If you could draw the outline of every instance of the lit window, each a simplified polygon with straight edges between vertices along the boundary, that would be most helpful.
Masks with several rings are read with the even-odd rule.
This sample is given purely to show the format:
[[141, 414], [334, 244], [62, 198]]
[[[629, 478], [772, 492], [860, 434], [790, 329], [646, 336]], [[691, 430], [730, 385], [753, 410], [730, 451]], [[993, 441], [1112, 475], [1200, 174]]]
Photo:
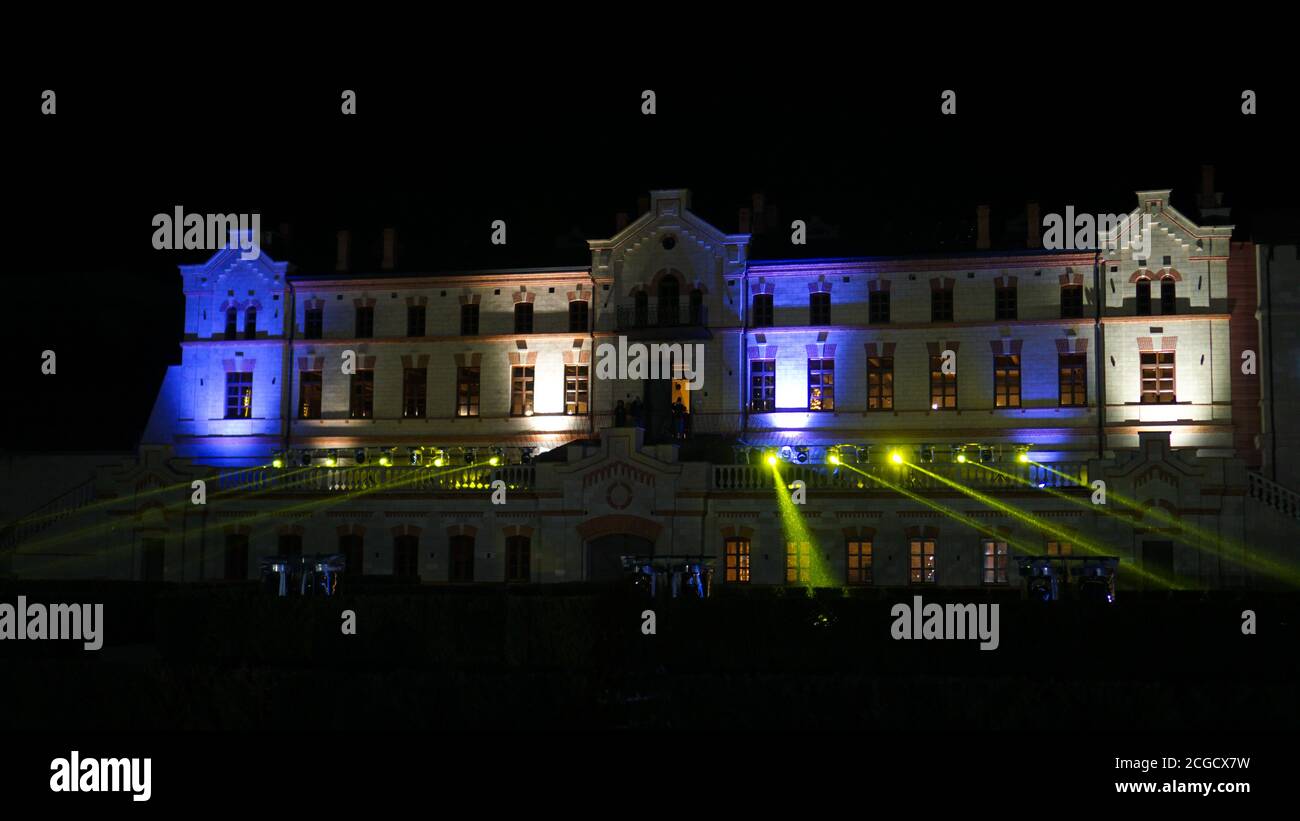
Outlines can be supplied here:
[[854, 539], [847, 542], [847, 584], [852, 585], [870, 585], [873, 581], [873, 546], [871, 541]]
[[512, 367], [511, 388], [511, 416], [531, 416], [533, 412], [535, 366], [516, 365]]
[[827, 411], [834, 410], [834, 359], [808, 359], [808, 408], [812, 411]]
[[787, 542], [787, 560], [786, 579], [787, 583], [806, 583], [811, 581], [812, 547], [809, 542], [792, 542]]
[[911, 539], [910, 544], [910, 582], [916, 584], [933, 584], [937, 581], [936, 564], [936, 542], [932, 539]]
[[299, 418], [304, 419], [321, 419], [322, 377], [322, 373], [318, 371], [302, 371], [300, 375]]
[[1086, 372], [1087, 354], [1060, 354], [1058, 358], [1059, 384], [1059, 402], [1060, 406], [1082, 407], [1087, 405], [1087, 379]]
[[757, 359], [750, 362], [750, 400], [751, 410], [755, 412], [771, 411], [775, 409], [775, 383], [776, 375], [774, 359]]
[[253, 374], [249, 372], [226, 372], [226, 389], [225, 418], [251, 418], [251, 401], [253, 385]]
[[867, 410], [892, 410], [894, 394], [894, 364], [893, 357], [871, 356], [867, 358]]
[[957, 385], [955, 369], [951, 372], [944, 372], [943, 366], [943, 357], [939, 355], [930, 356], [931, 410], [938, 410], [955, 409], [957, 405]]
[[1175, 403], [1175, 355], [1173, 351], [1140, 353], [1141, 371], [1141, 402], [1146, 403]]
[[1001, 408], [1016, 408], [1021, 406], [1021, 380], [1020, 357], [1016, 355], [994, 355], [995, 381], [995, 406]]
[[748, 583], [750, 579], [750, 539], [734, 537], [726, 539], [725, 546], [725, 581], [729, 583]]
[[480, 367], [459, 367], [457, 371], [457, 416], [464, 417], [479, 417], [480, 403]]
[[589, 369], [587, 365], [565, 365], [565, 407], [567, 415], [581, 415], [588, 413], [589, 399]]
[[982, 542], [983, 564], [983, 572], [982, 576], [984, 584], [1006, 584], [1008, 580], [1008, 545], [1005, 541], [985, 540]]

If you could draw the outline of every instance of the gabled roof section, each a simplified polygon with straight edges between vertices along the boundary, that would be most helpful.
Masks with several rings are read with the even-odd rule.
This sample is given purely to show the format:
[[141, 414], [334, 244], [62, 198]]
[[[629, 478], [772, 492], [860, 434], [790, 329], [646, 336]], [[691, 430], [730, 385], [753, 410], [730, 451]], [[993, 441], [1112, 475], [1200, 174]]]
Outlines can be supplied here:
[[[249, 259], [242, 258], [247, 252], [241, 247], [239, 231], [232, 229], [225, 247], [217, 251], [204, 263], [179, 266], [186, 290], [204, 290], [216, 281], [234, 274], [259, 276], [271, 288], [283, 288], [288, 262], [276, 262], [257, 246], [257, 257]], [[244, 232], [242, 239], [247, 243], [250, 233]]]
[[593, 255], [593, 273], [607, 273], [609, 261], [635, 252], [644, 244], [655, 240], [660, 234], [671, 232], [680, 241], [693, 241], [706, 246], [719, 249], [725, 246], [747, 247], [751, 238], [751, 234], [726, 234], [690, 211], [690, 191], [686, 189], [665, 189], [651, 191], [651, 205], [649, 210], [610, 239], [587, 241]]

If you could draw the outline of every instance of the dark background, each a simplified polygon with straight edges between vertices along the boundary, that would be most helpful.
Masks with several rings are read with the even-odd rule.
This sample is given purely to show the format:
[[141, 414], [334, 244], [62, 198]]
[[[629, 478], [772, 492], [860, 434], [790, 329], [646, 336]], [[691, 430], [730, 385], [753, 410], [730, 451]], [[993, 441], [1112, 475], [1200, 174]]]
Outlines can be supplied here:
[[[1122, 213], [1135, 206], [1135, 189], [1173, 188], [1173, 205], [1196, 219], [1202, 164], [1213, 163], [1238, 239], [1295, 237], [1295, 88], [1281, 75], [1262, 69], [1189, 85], [1163, 76], [1021, 70], [987, 78], [963, 68], [932, 77], [892, 64], [842, 57], [759, 71], [744, 63], [692, 70], [622, 70], [571, 60], [541, 62], [516, 54], [489, 67], [433, 59], [419, 69], [317, 70], [302, 65], [245, 76], [228, 68], [109, 78], [96, 70], [28, 70], [8, 92], [21, 114], [11, 124], [10, 255], [2, 271], [12, 399], [3, 403], [3, 448], [13, 451], [132, 449], [139, 439], [167, 365], [178, 363], [183, 318], [178, 264], [202, 262], [208, 252], [153, 250], [151, 217], [181, 204], [187, 213], [261, 212], [263, 230], [290, 229], [266, 250], [301, 271], [333, 272], [336, 230], [353, 230], [353, 271], [378, 271], [382, 228], [398, 228], [397, 270], [415, 272], [590, 264], [584, 240], [612, 236], [617, 211], [637, 217], [639, 200], [652, 188], [688, 187], [695, 212], [724, 231], [738, 231], [738, 211], [761, 191], [777, 227], [755, 237], [754, 258], [953, 252], [974, 247], [976, 204], [991, 205], [994, 249], [1024, 247], [1025, 201], [1038, 200], [1044, 214], [1071, 205], [1091, 213]], [[808, 246], [789, 246], [789, 222], [803, 218], [811, 228]], [[58, 376], [40, 375], [40, 353], [49, 348], [58, 354]], [[1242, 88], [1258, 92], [1259, 115], [1240, 115]], [[940, 116], [940, 92], [957, 90], [957, 116]], [[340, 91], [358, 92], [357, 116], [340, 115]], [[38, 113], [44, 87], [58, 92], [56, 116]], [[507, 220], [508, 245], [490, 245], [490, 223]], [[657, 92], [657, 115], [640, 114], [642, 89]]]

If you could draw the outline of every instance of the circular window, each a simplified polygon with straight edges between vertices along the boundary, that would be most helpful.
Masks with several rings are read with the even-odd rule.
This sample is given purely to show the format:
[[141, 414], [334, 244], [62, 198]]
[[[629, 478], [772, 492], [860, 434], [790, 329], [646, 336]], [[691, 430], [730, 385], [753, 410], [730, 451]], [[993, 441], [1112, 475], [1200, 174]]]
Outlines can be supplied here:
[[672, 250], [676, 244], [675, 236], [671, 235], [666, 235], [662, 241], [662, 245], [665, 250]]

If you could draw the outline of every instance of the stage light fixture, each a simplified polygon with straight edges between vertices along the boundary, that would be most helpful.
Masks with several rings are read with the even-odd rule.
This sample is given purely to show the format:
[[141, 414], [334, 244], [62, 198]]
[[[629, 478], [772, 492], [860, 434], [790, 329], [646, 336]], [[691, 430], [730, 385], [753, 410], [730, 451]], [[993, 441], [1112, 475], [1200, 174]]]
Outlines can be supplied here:
[[836, 451], [830, 451], [827, 456], [827, 462], [832, 465], [840, 465], [841, 461], [840, 457]]
[[787, 462], [791, 460], [793, 453], [792, 449], [789, 445], [781, 447], [779, 454], [781, 459]]
[[354, 451], [354, 462], [359, 465], [365, 464], [367, 457], [366, 450], [363, 448], [359, 448]]
[[769, 453], [766, 458], [766, 461], [769, 466], [776, 466], [778, 458], [774, 453]]
[[897, 465], [903, 464], [904, 460], [902, 452], [898, 450], [891, 451], [890, 458], [891, 462]]
[[798, 447], [795, 451], [795, 459], [798, 463], [802, 464], [807, 462], [809, 457], [808, 447]]
[[1017, 461], [1023, 464], [1029, 463], [1030, 459], [1029, 455], [1027, 451], [1020, 451], [1017, 456]]
[[301, 451], [299, 462], [301, 467], [311, 467], [313, 456], [311, 451]]
[[956, 459], [957, 463], [967, 463], [967, 458], [964, 452], [957, 454]]
[[494, 455], [489, 458], [489, 465], [493, 466], [493, 467], [501, 465], [501, 458], [495, 455]]

